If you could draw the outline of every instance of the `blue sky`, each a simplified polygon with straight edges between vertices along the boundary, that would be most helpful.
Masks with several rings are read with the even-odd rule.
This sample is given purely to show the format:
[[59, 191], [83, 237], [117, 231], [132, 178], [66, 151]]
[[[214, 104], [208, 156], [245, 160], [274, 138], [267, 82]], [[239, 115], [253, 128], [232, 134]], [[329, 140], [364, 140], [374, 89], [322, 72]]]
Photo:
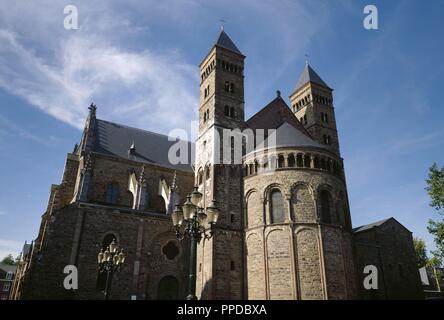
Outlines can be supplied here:
[[[444, 50], [442, 16], [444, 1], [399, 1], [199, 1], [108, 1], [46, 1], [2, 0], [0, 21], [0, 257], [9, 252], [17, 254], [23, 242], [36, 237], [41, 215], [45, 210], [51, 184], [60, 182], [66, 155], [79, 139], [89, 103], [95, 101], [101, 118], [167, 134], [173, 128], [189, 129], [191, 121], [197, 117], [199, 73], [197, 67], [216, 39], [220, 28], [220, 19], [225, 19], [225, 30], [246, 56], [245, 80], [246, 116], [250, 116], [275, 97], [278, 88], [286, 98], [291, 93], [304, 66], [305, 54], [309, 54], [312, 67], [333, 88], [342, 155], [344, 159], [353, 222], [356, 226], [393, 216], [432, 247], [433, 240], [426, 230], [427, 220], [437, 216], [428, 203], [424, 180], [432, 161], [443, 165], [444, 110], [442, 106], [444, 63], [441, 55]], [[379, 12], [379, 30], [370, 31], [363, 28], [363, 7], [368, 4], [376, 5]], [[63, 29], [63, 9], [66, 4], [75, 4], [79, 12], [79, 30]]]

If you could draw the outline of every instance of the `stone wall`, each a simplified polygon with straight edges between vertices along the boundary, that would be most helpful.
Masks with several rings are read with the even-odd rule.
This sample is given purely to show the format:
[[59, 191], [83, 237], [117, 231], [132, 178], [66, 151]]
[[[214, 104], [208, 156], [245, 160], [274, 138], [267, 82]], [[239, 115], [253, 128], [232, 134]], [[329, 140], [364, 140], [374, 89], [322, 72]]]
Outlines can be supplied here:
[[[380, 225], [367, 230], [355, 233], [354, 236], [357, 254], [358, 270], [360, 277], [360, 287], [362, 297], [366, 299], [417, 299], [423, 297], [422, 288], [413, 245], [412, 233], [393, 218]], [[362, 284], [365, 276], [363, 270], [366, 265], [373, 265], [377, 267], [378, 271], [378, 290], [365, 290]]]
[[[246, 258], [245, 256], [248, 298], [285, 299], [348, 299], [357, 297], [355, 264], [351, 243], [351, 231], [348, 223], [351, 219], [345, 195], [347, 194], [345, 183], [341, 178], [327, 172], [310, 168], [286, 168], [260, 172], [244, 178], [246, 236]], [[273, 190], [278, 190], [282, 193], [285, 219], [282, 223], [273, 223], [269, 194]], [[320, 202], [320, 193], [325, 190], [329, 191], [330, 199], [328, 209], [331, 216], [330, 222], [324, 223], [321, 213], [325, 204]]]
[[[48, 225], [42, 247], [34, 262], [30, 278], [26, 281], [22, 290], [21, 299], [103, 299], [103, 294], [97, 287], [98, 274], [97, 267], [97, 255], [101, 248], [105, 237], [111, 233], [115, 236], [119, 245], [125, 250], [126, 260], [121, 271], [115, 274], [112, 281], [111, 299], [130, 299], [132, 295], [140, 299], [157, 299], [160, 280], [168, 275], [178, 279], [178, 298], [185, 298], [187, 291], [187, 280], [189, 247], [187, 243], [178, 242], [172, 229], [170, 217], [162, 214], [120, 210], [106, 206], [73, 204], [53, 213], [50, 224]], [[79, 288], [75, 291], [68, 291], [63, 288], [63, 268], [69, 264], [77, 266], [78, 272]], [[165, 246], [171, 242], [170, 246], [174, 246], [178, 249], [167, 256]]]

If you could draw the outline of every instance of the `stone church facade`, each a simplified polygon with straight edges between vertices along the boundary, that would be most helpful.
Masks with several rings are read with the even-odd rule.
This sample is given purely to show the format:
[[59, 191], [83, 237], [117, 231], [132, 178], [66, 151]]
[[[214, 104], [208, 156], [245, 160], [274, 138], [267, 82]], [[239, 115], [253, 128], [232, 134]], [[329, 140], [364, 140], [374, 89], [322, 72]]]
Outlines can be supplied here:
[[[24, 256], [15, 290], [17, 299], [41, 298], [98, 299], [102, 298], [103, 278], [97, 272], [96, 255], [114, 239], [126, 250], [127, 258], [123, 268], [113, 279], [111, 297], [115, 299], [174, 299], [186, 297], [189, 243], [176, 241], [170, 218], [172, 205], [182, 202], [195, 185], [203, 195], [200, 206], [205, 207], [215, 200], [221, 213], [211, 239], [201, 241], [198, 247], [196, 288], [199, 299], [343, 299], [374, 298], [362, 289], [362, 266], [367, 263], [374, 263], [381, 274], [388, 265], [376, 259], [380, 255], [366, 256], [367, 245], [371, 245], [397, 258], [397, 246], [401, 246], [405, 254], [398, 256], [408, 272], [410, 298], [420, 297], [419, 275], [412, 259], [411, 233], [402, 226], [398, 229], [405, 233], [397, 243], [387, 241], [385, 248], [371, 236], [366, 244], [356, 245], [355, 237], [363, 238], [362, 227], [359, 232], [352, 228], [343, 160], [341, 156], [331, 89], [307, 63], [287, 104], [278, 90], [277, 97], [250, 118], [245, 120], [244, 79], [244, 56], [223, 30], [200, 66], [199, 133], [195, 145], [185, 141], [188, 162], [172, 164], [168, 155], [175, 142], [162, 135], [98, 119], [95, 106], [91, 105], [81, 141], [67, 157], [62, 183], [52, 186], [47, 209], [43, 216], [38, 237]], [[64, 270], [65, 265], [76, 265], [79, 272], [79, 290], [69, 291], [63, 288]], [[385, 277], [381, 282], [387, 293], [392, 283]], [[382, 227], [385, 235], [396, 230]], [[191, 156], [195, 147], [195, 161], [191, 166]], [[397, 297], [393, 294], [377, 296], [381, 298]], [[381, 242], [391, 237], [378, 237]]]

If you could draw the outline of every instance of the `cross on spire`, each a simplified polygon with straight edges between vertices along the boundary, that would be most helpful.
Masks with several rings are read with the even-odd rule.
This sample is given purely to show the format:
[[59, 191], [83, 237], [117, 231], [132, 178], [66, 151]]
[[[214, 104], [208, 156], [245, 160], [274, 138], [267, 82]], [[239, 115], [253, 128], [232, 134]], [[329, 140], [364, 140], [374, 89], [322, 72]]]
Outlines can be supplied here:
[[219, 20], [221, 24], [221, 31], [224, 31], [224, 24], [226, 21], [222, 19], [219, 19]]
[[307, 54], [305, 54], [305, 64], [308, 65], [309, 63], [309, 55]]

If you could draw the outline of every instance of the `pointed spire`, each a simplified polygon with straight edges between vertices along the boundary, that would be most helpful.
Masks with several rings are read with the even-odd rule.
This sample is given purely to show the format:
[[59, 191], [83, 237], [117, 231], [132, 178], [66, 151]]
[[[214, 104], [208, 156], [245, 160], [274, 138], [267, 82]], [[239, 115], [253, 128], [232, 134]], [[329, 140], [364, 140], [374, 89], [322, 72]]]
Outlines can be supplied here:
[[239, 49], [238, 49], [234, 43], [226, 33], [224, 30], [223, 26], [222, 28], [218, 38], [215, 44], [215, 46], [217, 46], [234, 52], [242, 55], [242, 54]]
[[326, 87], [329, 88], [329, 87], [313, 69], [310, 65], [308, 61], [309, 60], [306, 60], [306, 64], [297, 84], [295, 90], [296, 91], [302, 87], [309, 82], [315, 83]]
[[141, 171], [139, 178], [139, 182], [140, 184], [144, 184], [146, 182], [145, 171], [145, 165], [143, 165]]
[[171, 187], [171, 190], [176, 190], [177, 186], [177, 173], [175, 169], [173, 179]]
[[96, 117], [96, 113], [97, 107], [94, 103], [95, 102], [91, 102], [90, 106], [88, 107], [89, 111], [89, 117], [92, 118], [92, 117], [94, 118]]

